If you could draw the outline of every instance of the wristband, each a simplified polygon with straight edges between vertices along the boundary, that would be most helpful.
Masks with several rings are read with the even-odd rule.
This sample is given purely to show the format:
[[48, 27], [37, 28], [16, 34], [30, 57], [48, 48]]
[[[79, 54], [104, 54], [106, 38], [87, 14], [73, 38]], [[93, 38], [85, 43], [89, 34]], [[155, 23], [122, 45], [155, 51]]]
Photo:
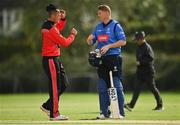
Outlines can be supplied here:
[[73, 34], [72, 32], [71, 34], [75, 36], [74, 32]]
[[66, 20], [66, 16], [65, 18], [61, 18], [62, 21], [65, 21]]

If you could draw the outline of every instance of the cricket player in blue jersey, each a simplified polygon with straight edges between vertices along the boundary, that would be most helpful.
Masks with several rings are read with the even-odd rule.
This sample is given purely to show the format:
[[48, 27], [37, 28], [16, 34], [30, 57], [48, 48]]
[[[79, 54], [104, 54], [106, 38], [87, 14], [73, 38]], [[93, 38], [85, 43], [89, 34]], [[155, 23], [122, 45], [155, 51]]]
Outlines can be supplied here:
[[87, 43], [90, 45], [94, 45], [97, 41], [98, 45], [97, 49], [99, 49], [102, 56], [102, 64], [97, 68], [98, 78], [99, 76], [98, 83], [98, 89], [99, 95], [100, 111], [101, 109], [100, 115], [96, 118], [101, 119], [111, 118], [111, 113], [109, 109], [110, 103], [109, 95], [108, 94], [108, 90], [110, 87], [110, 82], [109, 71], [111, 70], [113, 73], [113, 77], [114, 87], [116, 88], [118, 97], [119, 108], [120, 114], [120, 118], [124, 118], [125, 117], [124, 108], [124, 96], [122, 82], [122, 65], [121, 46], [126, 46], [126, 39], [125, 34], [121, 26], [117, 21], [112, 19], [111, 16], [111, 10], [109, 6], [105, 5], [102, 5], [98, 6], [98, 15], [100, 22], [97, 24], [95, 29], [92, 34], [89, 35], [87, 39]]

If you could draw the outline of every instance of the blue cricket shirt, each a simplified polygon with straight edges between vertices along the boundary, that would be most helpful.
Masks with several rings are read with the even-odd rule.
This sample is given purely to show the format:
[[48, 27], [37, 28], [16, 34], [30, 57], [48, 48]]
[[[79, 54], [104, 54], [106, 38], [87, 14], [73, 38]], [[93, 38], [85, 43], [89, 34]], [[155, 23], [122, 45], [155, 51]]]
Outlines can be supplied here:
[[[98, 23], [95, 29], [92, 34], [96, 37], [93, 39], [93, 43], [94, 45], [97, 41], [98, 42], [98, 46], [97, 49], [101, 49], [103, 46], [114, 43], [120, 40], [126, 41], [126, 37], [122, 27], [121, 26], [116, 20], [110, 20], [106, 25], [102, 22]], [[110, 48], [105, 55], [102, 56], [111, 55], [120, 55], [121, 53], [121, 47], [117, 47], [119, 48]]]

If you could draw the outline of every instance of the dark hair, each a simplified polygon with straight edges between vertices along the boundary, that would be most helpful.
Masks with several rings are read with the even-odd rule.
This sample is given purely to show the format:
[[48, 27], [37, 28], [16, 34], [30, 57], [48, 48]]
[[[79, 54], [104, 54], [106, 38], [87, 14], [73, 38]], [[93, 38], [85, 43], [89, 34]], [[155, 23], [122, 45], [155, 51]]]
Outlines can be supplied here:
[[111, 10], [109, 6], [107, 5], [99, 5], [98, 8], [98, 10], [110, 12], [108, 13], [111, 13]]
[[51, 4], [50, 4], [46, 6], [46, 11], [49, 13], [55, 11], [53, 12], [57, 11], [57, 7], [55, 5]]

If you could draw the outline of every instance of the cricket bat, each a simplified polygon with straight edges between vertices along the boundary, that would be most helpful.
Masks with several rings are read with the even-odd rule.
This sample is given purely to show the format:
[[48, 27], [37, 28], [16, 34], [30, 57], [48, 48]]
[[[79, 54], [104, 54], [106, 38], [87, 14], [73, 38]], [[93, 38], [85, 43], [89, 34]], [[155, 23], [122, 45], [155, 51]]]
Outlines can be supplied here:
[[112, 117], [114, 119], [119, 119], [120, 117], [119, 107], [118, 102], [118, 98], [116, 88], [115, 89], [113, 80], [112, 71], [109, 71], [110, 80], [111, 88], [109, 88], [109, 94], [111, 103]]

